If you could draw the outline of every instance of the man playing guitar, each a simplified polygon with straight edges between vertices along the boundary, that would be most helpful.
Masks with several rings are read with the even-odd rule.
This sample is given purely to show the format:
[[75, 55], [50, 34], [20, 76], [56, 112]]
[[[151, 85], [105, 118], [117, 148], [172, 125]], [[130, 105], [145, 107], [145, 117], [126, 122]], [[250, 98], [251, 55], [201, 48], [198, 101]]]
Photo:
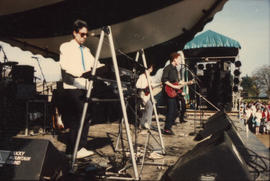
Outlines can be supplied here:
[[148, 83], [146, 75], [147, 72], [149, 78], [149, 81], [152, 87], [153, 88], [157, 86], [160, 86], [160, 83], [155, 85], [153, 83], [151, 79], [150, 73], [153, 71], [153, 65], [150, 65], [148, 69], [147, 68], [146, 73], [144, 73], [140, 75], [136, 83], [136, 87], [139, 91], [138, 92], [140, 99], [141, 97], [142, 103], [145, 109], [143, 110], [142, 115], [141, 123], [140, 123], [142, 128], [150, 129], [151, 124], [152, 120], [153, 106], [153, 104], [150, 98], [149, 86]]
[[163, 74], [161, 80], [163, 82], [164, 86], [164, 93], [167, 100], [167, 112], [166, 116], [165, 125], [163, 132], [163, 134], [172, 135], [174, 134], [171, 128], [177, 115], [177, 111], [178, 99], [176, 99], [178, 93], [174, 90], [181, 90], [184, 86], [189, 84], [193, 82], [179, 82], [179, 78], [177, 68], [176, 68], [180, 63], [181, 57], [179, 53], [175, 52], [170, 55], [170, 64], [165, 67], [163, 71]]
[[182, 81], [173, 83], [171, 84], [178, 86], [176, 85], [180, 85], [181, 87], [180, 89], [176, 89], [166, 84], [165, 87], [165, 91], [167, 95], [168, 96], [172, 98], [176, 98], [177, 96], [182, 95], [183, 91], [182, 88], [187, 85], [190, 85], [194, 83], [194, 80], [191, 80], [187, 82]]

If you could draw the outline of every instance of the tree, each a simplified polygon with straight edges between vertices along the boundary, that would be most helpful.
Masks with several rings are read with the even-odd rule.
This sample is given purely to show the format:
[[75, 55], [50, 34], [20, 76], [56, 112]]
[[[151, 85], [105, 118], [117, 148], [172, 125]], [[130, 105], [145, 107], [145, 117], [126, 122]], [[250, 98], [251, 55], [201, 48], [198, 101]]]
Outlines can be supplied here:
[[260, 92], [259, 91], [253, 79], [247, 75], [244, 77], [242, 77], [242, 79], [241, 84], [240, 84], [243, 89], [243, 93], [244, 92], [248, 94], [248, 97], [258, 97]]
[[252, 74], [252, 78], [255, 85], [259, 91], [260, 94], [266, 94], [269, 98], [270, 96], [270, 65], [266, 66], [266, 65], [259, 68]]

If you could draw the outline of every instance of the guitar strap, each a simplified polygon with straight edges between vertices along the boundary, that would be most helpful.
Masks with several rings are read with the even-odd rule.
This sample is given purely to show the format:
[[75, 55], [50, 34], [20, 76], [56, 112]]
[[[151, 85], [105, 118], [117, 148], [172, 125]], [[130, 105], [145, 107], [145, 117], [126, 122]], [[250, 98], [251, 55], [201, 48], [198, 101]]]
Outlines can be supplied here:
[[146, 96], [148, 96], [150, 92], [149, 87], [148, 85], [145, 89], [143, 89], [144, 92]]

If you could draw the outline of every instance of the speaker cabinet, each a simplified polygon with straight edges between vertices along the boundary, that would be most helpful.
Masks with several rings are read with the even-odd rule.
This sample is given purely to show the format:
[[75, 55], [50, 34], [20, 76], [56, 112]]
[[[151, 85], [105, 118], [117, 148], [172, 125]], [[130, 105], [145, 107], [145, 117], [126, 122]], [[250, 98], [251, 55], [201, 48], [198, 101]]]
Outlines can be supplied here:
[[11, 73], [13, 81], [17, 83], [24, 83], [29, 84], [33, 83], [34, 77], [34, 71], [35, 71], [33, 66], [25, 65], [17, 65], [13, 67]]
[[197, 141], [199, 141], [213, 134], [217, 133], [226, 129], [230, 128], [231, 125], [230, 124], [227, 119], [226, 114], [222, 111], [220, 111], [218, 112], [209, 118], [203, 126], [204, 129], [200, 131], [199, 132], [194, 139]]
[[195, 140], [199, 141], [211, 135], [218, 135], [224, 132], [228, 135], [234, 144], [237, 148], [241, 155], [244, 159], [247, 164], [251, 159], [251, 158], [240, 136], [236, 127], [233, 122], [229, 117], [227, 114], [222, 111], [219, 111], [208, 119], [206, 123], [204, 125], [204, 129], [200, 131], [199, 132], [194, 139]]
[[226, 181], [231, 180], [243, 180], [247, 181], [252, 180], [245, 162], [227, 133], [218, 136], [216, 135], [211, 137], [211, 138], [200, 143], [195, 146], [194, 149], [188, 152], [181, 158], [177, 161], [175, 165], [168, 169], [161, 179], [163, 181], [182, 181], [211, 180], [215, 181], [222, 180]]
[[15, 85], [16, 89], [16, 96], [14, 96], [18, 99], [26, 100], [27, 99], [33, 99], [36, 95], [36, 85], [34, 83], [30, 84], [24, 84], [20, 83]]
[[54, 180], [58, 176], [65, 166], [65, 162], [63, 157], [57, 149], [53, 146], [51, 142], [47, 140], [35, 139], [29, 139], [13, 138], [13, 139], [2, 141], [0, 144], [0, 180], [6, 181], [11, 180], [21, 181], [22, 180], [33, 181]]

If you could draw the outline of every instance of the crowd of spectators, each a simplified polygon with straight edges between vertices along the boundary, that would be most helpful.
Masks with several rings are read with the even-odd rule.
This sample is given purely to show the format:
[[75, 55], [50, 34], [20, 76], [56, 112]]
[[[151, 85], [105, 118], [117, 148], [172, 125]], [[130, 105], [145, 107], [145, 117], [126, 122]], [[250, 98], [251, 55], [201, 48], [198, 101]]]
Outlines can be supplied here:
[[243, 120], [244, 124], [246, 124], [249, 128], [249, 130], [255, 134], [270, 134], [270, 101], [267, 102], [269, 103], [262, 103], [257, 101], [255, 102], [248, 102], [250, 103], [242, 102], [240, 105], [240, 119]]

